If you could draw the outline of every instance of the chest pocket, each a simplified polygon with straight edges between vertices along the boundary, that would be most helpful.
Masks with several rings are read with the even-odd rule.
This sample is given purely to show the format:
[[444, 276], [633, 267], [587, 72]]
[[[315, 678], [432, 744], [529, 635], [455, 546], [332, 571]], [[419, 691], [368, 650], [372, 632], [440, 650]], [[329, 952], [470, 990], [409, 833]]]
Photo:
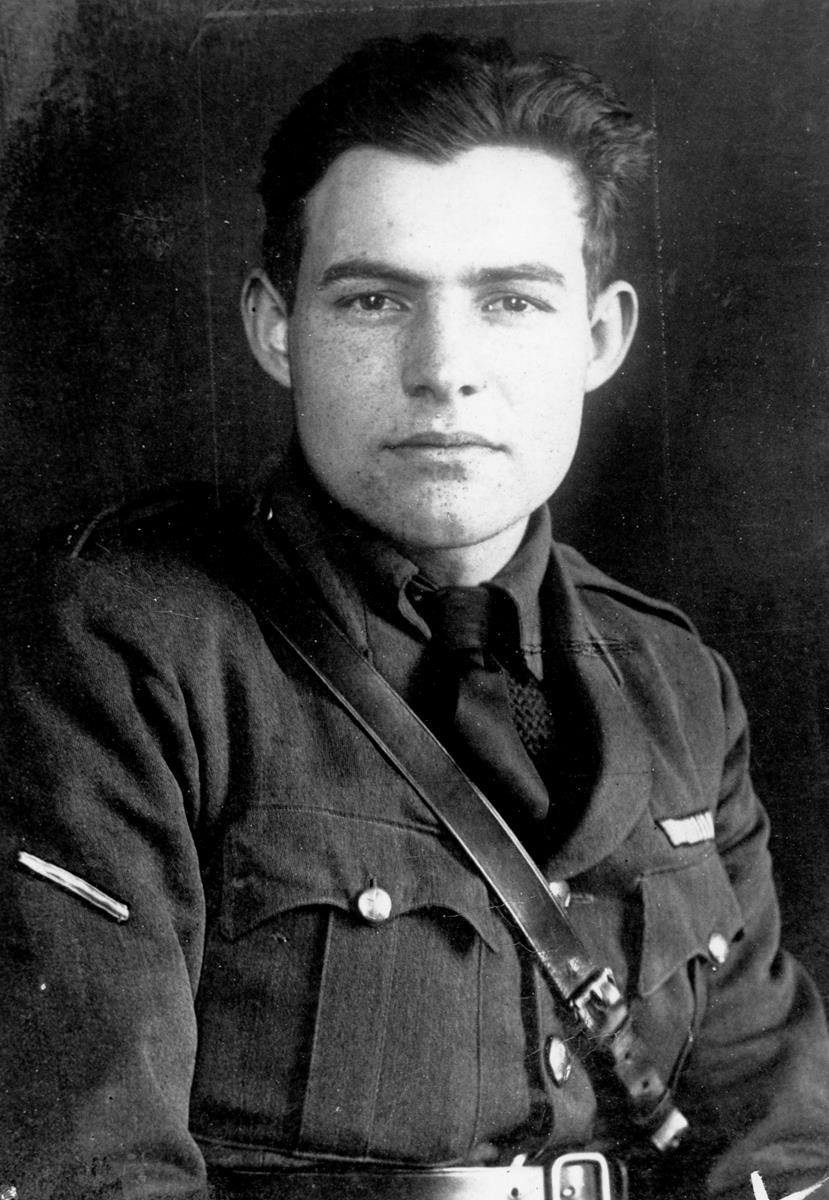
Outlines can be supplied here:
[[221, 895], [211, 922], [198, 1005], [202, 1035], [194, 1095], [194, 1124], [202, 1134], [238, 1142], [238, 1130], [254, 1131], [253, 1143], [300, 1154], [392, 1159], [412, 1154], [412, 1128], [421, 1140], [416, 1152], [439, 1162], [475, 1137], [481, 1073], [480, 1021], [487, 964], [513, 958], [508, 931], [493, 911], [488, 890], [433, 830], [320, 810], [267, 807], [252, 809], [226, 840]]
[[[502, 938], [502, 926], [492, 912], [486, 885], [465, 868], [431, 828], [420, 829], [328, 812], [263, 809], [255, 811], [256, 824], [232, 835], [225, 865], [219, 923], [223, 937], [233, 941], [288, 912], [307, 907], [332, 907], [353, 920], [357, 928], [382, 926], [414, 912], [433, 909], [443, 913], [463, 923], [494, 951]], [[379, 893], [373, 905], [368, 902], [368, 891]]]
[[679, 868], [657, 872], [642, 879], [643, 935], [636, 991], [640, 998], [636, 1008], [637, 1022], [643, 1037], [657, 1052], [664, 1074], [675, 1084], [703, 1020], [712, 973], [726, 969], [733, 944], [743, 929], [743, 916], [721, 861], [715, 853], [707, 853]]
[[727, 962], [732, 943], [743, 927], [742, 913], [720, 859], [715, 853], [710, 853], [677, 869], [660, 871], [642, 879], [643, 913], [643, 938], [637, 989], [642, 996], [650, 996], [687, 963], [696, 958], [705, 960], [716, 969]]
[[639, 1031], [652, 1052], [664, 1078], [675, 1078], [690, 1048], [703, 1017], [711, 972], [726, 968], [733, 941], [739, 937], [743, 924], [742, 913], [718, 854], [703, 849], [690, 854], [675, 866], [666, 866], [631, 881], [627, 895], [603, 894], [599, 879], [581, 892], [575, 880], [570, 911], [574, 923], [597, 960], [609, 964], [630, 1001]]

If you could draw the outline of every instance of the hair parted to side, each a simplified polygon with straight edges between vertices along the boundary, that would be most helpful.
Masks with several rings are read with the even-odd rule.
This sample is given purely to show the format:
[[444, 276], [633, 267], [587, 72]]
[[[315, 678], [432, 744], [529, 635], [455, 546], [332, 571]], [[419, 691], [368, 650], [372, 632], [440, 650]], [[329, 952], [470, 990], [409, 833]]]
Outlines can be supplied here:
[[616, 225], [628, 195], [646, 175], [650, 157], [651, 133], [600, 78], [567, 58], [552, 55], [519, 61], [504, 40], [484, 42], [426, 34], [410, 42], [386, 37], [366, 43], [301, 98], [276, 129], [265, 154], [259, 190], [265, 206], [266, 226], [263, 241], [263, 266], [289, 306], [293, 305], [303, 242], [304, 200], [340, 153], [357, 146], [372, 146], [434, 162], [449, 161], [462, 152], [481, 146], [524, 146], [567, 159], [575, 168], [582, 191], [585, 234], [584, 257], [591, 300], [606, 280], [616, 253]]

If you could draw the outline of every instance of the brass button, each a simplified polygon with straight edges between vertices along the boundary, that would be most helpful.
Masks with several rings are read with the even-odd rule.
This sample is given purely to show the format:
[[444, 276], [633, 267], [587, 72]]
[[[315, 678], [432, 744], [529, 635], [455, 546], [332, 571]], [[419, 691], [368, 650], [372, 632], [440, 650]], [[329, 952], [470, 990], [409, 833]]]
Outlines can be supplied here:
[[360, 893], [357, 899], [357, 907], [360, 914], [367, 922], [374, 924], [382, 923], [390, 917], [392, 909], [392, 901], [388, 892], [383, 888], [376, 886], [371, 886]]
[[547, 1040], [545, 1054], [546, 1065], [551, 1078], [557, 1087], [562, 1087], [570, 1077], [573, 1067], [572, 1058], [566, 1043], [562, 1037], [553, 1034]]
[[726, 962], [729, 952], [729, 945], [727, 939], [721, 934], [716, 932], [711, 935], [708, 944], [708, 952], [711, 959], [718, 965], [722, 965]]
[[564, 880], [552, 880], [548, 882], [548, 886], [551, 893], [559, 902], [565, 908], [569, 907], [571, 896], [571, 890], [569, 884]]

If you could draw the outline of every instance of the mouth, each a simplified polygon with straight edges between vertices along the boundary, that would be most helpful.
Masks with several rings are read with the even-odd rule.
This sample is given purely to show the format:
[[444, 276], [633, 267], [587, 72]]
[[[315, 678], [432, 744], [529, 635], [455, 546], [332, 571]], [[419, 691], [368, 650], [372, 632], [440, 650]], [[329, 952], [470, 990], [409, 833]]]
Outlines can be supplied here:
[[496, 451], [504, 448], [479, 434], [466, 431], [445, 432], [437, 431], [426, 431], [389, 443], [389, 448], [393, 450], [416, 450], [447, 451], [472, 448], [479, 448]]

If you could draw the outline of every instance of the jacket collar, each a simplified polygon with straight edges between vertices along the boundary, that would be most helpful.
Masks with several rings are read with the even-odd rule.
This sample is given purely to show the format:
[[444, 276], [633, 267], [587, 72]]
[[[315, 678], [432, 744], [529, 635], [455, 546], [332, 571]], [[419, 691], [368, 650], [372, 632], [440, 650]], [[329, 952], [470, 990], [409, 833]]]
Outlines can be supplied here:
[[283, 461], [271, 462], [257, 505], [263, 517], [274, 517], [274, 525], [282, 532], [277, 544], [291, 566], [332, 613], [361, 651], [368, 650], [366, 607], [373, 608], [388, 620], [396, 611], [396, 597], [417, 572], [417, 568], [372, 529], [351, 518], [317, 483], [306, 464], [297, 445], [293, 443]]
[[[624, 684], [624, 676], [584, 604], [578, 583], [586, 582], [578, 569], [573, 571], [565, 561], [560, 547], [554, 543], [542, 592], [542, 609], [549, 624], [544, 637], [552, 636], [581, 686], [598, 744], [598, 770], [595, 785], [583, 813], [574, 830], [556, 850], [545, 866], [550, 878], [571, 878], [596, 865], [627, 837], [648, 806], [653, 780], [651, 738], [643, 723], [635, 701]], [[584, 563], [587, 574], [593, 569]]]

